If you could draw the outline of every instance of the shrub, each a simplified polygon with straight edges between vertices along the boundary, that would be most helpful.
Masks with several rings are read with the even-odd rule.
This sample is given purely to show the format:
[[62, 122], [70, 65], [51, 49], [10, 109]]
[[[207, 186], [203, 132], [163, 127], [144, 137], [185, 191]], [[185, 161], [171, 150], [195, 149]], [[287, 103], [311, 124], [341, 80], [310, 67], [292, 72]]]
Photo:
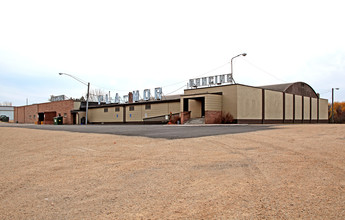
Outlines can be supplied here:
[[227, 114], [222, 114], [221, 123], [224, 124], [230, 124], [234, 122], [234, 118], [233, 117], [230, 113], [225, 113]]

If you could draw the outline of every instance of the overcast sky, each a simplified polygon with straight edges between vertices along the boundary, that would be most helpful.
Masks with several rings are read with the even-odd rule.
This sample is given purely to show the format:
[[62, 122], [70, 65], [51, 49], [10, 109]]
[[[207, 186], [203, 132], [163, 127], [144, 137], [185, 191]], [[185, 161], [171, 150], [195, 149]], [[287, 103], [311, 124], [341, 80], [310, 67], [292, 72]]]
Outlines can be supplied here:
[[86, 86], [67, 76], [58, 76], [59, 72], [68, 73], [91, 83], [92, 89], [100, 89], [114, 97], [117, 91], [121, 96], [138, 89], [142, 95], [142, 90], [163, 87], [163, 94], [181, 94], [190, 78], [230, 73], [230, 59], [241, 53], [247, 53], [247, 57], [239, 57], [234, 60], [234, 78], [237, 83], [256, 86], [302, 81], [308, 83], [324, 98], [331, 100], [331, 88], [340, 87], [335, 93], [335, 101], [345, 101], [345, 49], [344, 12], [345, 4], [344, 0], [334, 1], [300, 0], [279, 1], [275, 0], [209, 1], [165, 1], [161, 0], [119, 1], [72, 1], [34, 1], [0, 0], [0, 103], [8, 101], [16, 105], [25, 105], [27, 97], [30, 104], [48, 101], [50, 95], [64, 95], [78, 99], [86, 93]]

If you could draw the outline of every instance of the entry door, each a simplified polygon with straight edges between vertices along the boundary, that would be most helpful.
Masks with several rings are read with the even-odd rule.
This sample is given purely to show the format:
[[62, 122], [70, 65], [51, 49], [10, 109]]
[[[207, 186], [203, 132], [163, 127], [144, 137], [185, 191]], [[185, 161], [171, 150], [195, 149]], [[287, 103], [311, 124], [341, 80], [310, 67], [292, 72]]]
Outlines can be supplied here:
[[77, 124], [76, 121], [76, 113], [72, 113], [73, 123], [73, 124]]
[[38, 121], [44, 121], [44, 113], [38, 113]]
[[201, 114], [203, 118], [205, 115], [205, 97], [203, 97], [199, 99], [201, 102]]
[[189, 105], [188, 104], [189, 100], [187, 99], [183, 99], [183, 110], [184, 112], [188, 112], [189, 110]]

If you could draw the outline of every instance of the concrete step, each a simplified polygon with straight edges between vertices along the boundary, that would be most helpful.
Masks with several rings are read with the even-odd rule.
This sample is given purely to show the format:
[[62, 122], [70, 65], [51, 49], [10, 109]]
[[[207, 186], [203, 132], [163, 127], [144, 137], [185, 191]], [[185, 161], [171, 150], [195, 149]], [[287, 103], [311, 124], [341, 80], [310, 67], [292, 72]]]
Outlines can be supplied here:
[[192, 118], [194, 119], [190, 119], [184, 124], [205, 124], [205, 119], [203, 118]]

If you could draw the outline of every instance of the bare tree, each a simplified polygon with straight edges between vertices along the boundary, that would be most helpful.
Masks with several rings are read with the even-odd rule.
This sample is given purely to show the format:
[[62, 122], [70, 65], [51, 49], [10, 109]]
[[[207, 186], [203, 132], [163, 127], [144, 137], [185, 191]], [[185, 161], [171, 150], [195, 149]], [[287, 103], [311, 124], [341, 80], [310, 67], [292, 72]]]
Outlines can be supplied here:
[[103, 97], [103, 101], [105, 101], [105, 97], [106, 93], [103, 90], [99, 89], [94, 89], [90, 90], [90, 92], [89, 101], [96, 102], [98, 102], [98, 97], [101, 96]]

